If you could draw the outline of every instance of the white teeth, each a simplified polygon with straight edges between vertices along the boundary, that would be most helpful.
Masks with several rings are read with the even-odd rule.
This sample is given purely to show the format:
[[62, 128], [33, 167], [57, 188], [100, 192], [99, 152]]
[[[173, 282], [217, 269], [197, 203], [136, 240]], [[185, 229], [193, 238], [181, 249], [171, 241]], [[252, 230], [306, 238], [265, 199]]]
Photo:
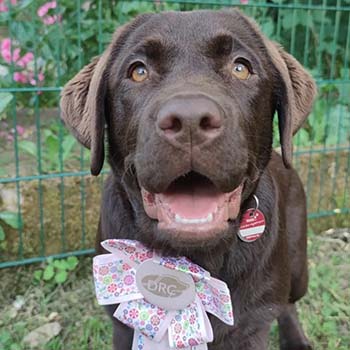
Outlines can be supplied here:
[[208, 223], [212, 221], [213, 219], [213, 215], [211, 212], [207, 217], [203, 218], [196, 218], [192, 219], [182, 218], [180, 215], [176, 214], [175, 217], [175, 222], [185, 224], [199, 224]]

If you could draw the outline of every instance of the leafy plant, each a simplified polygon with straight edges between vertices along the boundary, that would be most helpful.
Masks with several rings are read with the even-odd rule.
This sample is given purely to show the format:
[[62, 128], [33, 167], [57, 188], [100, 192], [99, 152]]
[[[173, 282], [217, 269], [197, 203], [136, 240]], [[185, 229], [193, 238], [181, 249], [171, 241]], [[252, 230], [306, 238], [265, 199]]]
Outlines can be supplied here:
[[311, 114], [302, 130], [299, 131], [300, 135], [297, 136], [297, 143], [299, 147], [309, 147], [312, 145], [324, 145], [328, 147], [332, 147], [347, 144], [350, 140], [350, 136], [349, 132], [350, 128], [350, 106], [349, 102], [339, 98], [344, 93], [343, 88], [345, 87], [332, 84], [325, 84], [319, 91], [319, 98], [315, 103]]
[[[61, 86], [73, 76], [80, 68], [103, 50], [109, 42], [116, 27], [128, 21], [140, 13], [180, 9], [179, 4], [166, 4], [148, 1], [122, 1], [112, 0], [99, 7], [99, 1], [83, 1], [79, 2], [67, 0], [54, 1], [36, 0], [22, 0], [0, 13], [0, 26], [5, 28], [0, 41], [0, 88], [8, 88], [28, 86], [35, 87], [37, 91], [28, 100], [28, 94], [16, 94], [16, 107], [33, 107], [39, 100], [41, 107], [53, 107], [57, 105], [57, 92], [40, 92], [40, 86]], [[7, 92], [0, 100], [0, 115], [4, 114], [13, 96]]]
[[21, 350], [22, 348], [19, 343], [15, 343], [12, 334], [8, 330], [4, 329], [0, 330], [0, 347], [1, 349], [12, 350]]
[[[350, 105], [348, 101], [340, 97], [345, 94], [344, 89], [347, 90], [346, 85], [340, 87], [334, 84], [324, 84], [319, 90], [319, 97], [315, 102], [312, 111], [303, 128], [299, 130], [295, 138], [295, 144], [300, 148], [308, 148], [314, 145], [323, 145], [327, 147], [334, 147], [347, 144], [350, 140]], [[275, 117], [274, 124], [274, 147], [279, 147], [279, 141], [277, 117]]]
[[65, 259], [53, 260], [55, 259], [49, 258], [47, 261], [47, 266], [42, 269], [34, 271], [34, 280], [38, 282], [42, 281], [51, 283], [56, 284], [62, 284], [67, 281], [69, 272], [74, 270], [77, 266], [79, 262], [76, 256], [72, 256]]
[[1, 211], [0, 214], [0, 242], [5, 240], [5, 231], [1, 223], [2, 222], [6, 224], [14, 229], [19, 229], [22, 225], [19, 215], [17, 213], [9, 211]]
[[[62, 142], [60, 138], [60, 134], [59, 125], [56, 124], [49, 128], [42, 130], [41, 137], [42, 144], [40, 147], [40, 152], [41, 168], [43, 173], [55, 172], [60, 171], [61, 164], [69, 159], [74, 157], [73, 151], [74, 147], [77, 143], [73, 136], [65, 131], [62, 136]], [[38, 161], [39, 152], [37, 144], [29, 140], [23, 140], [18, 143], [19, 149], [26, 153]]]
[[0, 121], [5, 116], [4, 112], [5, 112], [13, 99], [13, 95], [10, 93], [4, 92], [0, 92]]

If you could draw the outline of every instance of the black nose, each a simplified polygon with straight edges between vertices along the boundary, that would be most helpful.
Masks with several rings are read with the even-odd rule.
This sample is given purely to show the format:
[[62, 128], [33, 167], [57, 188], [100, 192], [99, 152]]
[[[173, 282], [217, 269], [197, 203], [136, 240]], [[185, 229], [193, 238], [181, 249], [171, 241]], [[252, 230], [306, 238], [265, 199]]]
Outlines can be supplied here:
[[207, 141], [215, 138], [221, 134], [223, 129], [223, 119], [222, 114], [216, 103], [206, 96], [196, 95], [183, 95], [170, 98], [160, 109], [157, 118], [157, 127], [161, 136], [171, 142], [182, 143], [191, 143], [191, 145], [198, 145]]

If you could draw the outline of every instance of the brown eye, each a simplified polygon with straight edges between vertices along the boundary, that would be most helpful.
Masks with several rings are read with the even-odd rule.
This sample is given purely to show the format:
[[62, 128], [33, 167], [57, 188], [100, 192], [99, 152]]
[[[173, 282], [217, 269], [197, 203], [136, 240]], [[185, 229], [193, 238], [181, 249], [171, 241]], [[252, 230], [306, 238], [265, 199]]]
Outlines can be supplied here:
[[232, 75], [241, 80], [247, 80], [250, 76], [251, 74], [249, 68], [244, 64], [240, 62], [236, 62], [233, 64], [232, 71]]
[[135, 65], [131, 70], [130, 76], [133, 81], [137, 82], [141, 82], [145, 81], [148, 77], [148, 72], [144, 64], [140, 63], [139, 63]]

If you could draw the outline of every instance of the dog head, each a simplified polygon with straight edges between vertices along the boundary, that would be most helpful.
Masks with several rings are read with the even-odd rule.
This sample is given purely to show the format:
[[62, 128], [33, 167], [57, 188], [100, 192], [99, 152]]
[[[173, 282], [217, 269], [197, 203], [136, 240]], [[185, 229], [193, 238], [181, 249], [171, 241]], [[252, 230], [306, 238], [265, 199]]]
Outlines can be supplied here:
[[174, 244], [196, 244], [217, 239], [227, 233], [231, 221], [237, 219], [242, 201], [251, 194], [271, 155], [273, 131], [273, 116], [277, 110], [283, 160], [286, 167], [290, 167], [292, 158], [292, 136], [298, 130], [310, 111], [316, 90], [313, 80], [297, 61], [280, 47], [262, 35], [255, 23], [238, 11], [199, 11], [180, 13], [174, 12], [142, 15], [117, 30], [111, 43], [104, 53], [80, 71], [64, 88], [61, 101], [62, 118], [80, 142], [91, 150], [91, 173], [97, 175], [103, 166], [104, 154], [104, 131], [107, 130], [109, 150], [108, 157], [114, 175], [123, 178], [124, 184], [136, 199], [134, 204], [152, 224], [151, 239], [170, 241]]

